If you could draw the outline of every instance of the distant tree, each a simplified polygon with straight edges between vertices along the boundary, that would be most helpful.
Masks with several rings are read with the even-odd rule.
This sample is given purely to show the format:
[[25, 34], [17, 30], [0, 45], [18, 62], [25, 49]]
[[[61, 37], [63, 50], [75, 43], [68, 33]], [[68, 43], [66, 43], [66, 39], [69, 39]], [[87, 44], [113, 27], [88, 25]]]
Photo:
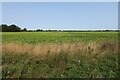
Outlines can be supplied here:
[[105, 30], [105, 32], [111, 31], [109, 30]]
[[50, 29], [47, 31], [52, 31]]
[[21, 30], [21, 28], [13, 24], [9, 26], [8, 27], [9, 32], [20, 32]]
[[7, 24], [3, 24], [0, 26], [2, 30], [2, 32], [20, 32], [21, 30], [21, 28], [13, 24], [9, 26], [5, 25]]
[[38, 29], [35, 31], [39, 32], [40, 31], [44, 31], [42, 29]]
[[1, 28], [3, 32], [7, 32], [8, 30], [7, 29], [7, 25], [6, 24], [2, 24], [1, 27]]
[[20, 31], [27, 32], [27, 29], [25, 28]]

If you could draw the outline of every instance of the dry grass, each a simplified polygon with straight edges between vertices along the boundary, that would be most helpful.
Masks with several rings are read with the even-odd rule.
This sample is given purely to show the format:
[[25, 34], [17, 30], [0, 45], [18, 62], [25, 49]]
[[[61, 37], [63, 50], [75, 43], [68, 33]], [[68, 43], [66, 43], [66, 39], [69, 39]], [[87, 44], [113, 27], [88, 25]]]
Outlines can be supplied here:
[[[101, 77], [108, 77], [110, 76], [115, 77], [117, 76], [117, 72], [116, 72], [118, 69], [117, 65], [118, 65], [117, 61], [117, 57], [118, 45], [117, 43], [107, 42], [104, 42], [106, 41], [98, 43], [94, 42], [84, 43], [86, 42], [76, 43], [66, 43], [58, 44], [54, 43], [34, 44], [23, 44], [9, 43], [5, 44], [5, 42], [2, 47], [3, 53], [3, 76], [6, 77], [22, 77], [22, 78], [34, 76], [35, 78], [42, 77], [48, 78], [57, 76], [59, 78], [63, 75], [62, 77], [68, 78], [73, 77], [89, 77], [91, 74], [94, 77], [100, 78]], [[30, 55], [25, 55], [28, 54]]]
[[83, 43], [66, 43], [60, 44], [50, 43], [33, 45], [31, 44], [19, 44], [11, 43], [3, 44], [2, 49], [4, 54], [5, 53], [27, 53], [37, 55], [45, 55], [49, 53], [50, 55], [54, 54], [58, 54], [62, 52], [69, 53], [67, 54], [81, 53], [79, 54], [87, 53], [92, 54], [101, 53], [107, 51], [116, 52], [118, 51], [118, 47], [117, 43], [105, 42], [97, 43], [95, 42], [85, 43], [81, 42]]

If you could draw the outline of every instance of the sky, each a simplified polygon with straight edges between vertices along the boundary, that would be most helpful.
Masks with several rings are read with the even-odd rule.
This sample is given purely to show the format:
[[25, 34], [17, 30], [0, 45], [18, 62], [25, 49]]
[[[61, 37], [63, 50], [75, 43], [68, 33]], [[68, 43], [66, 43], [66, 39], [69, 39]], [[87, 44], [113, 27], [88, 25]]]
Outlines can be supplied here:
[[118, 29], [118, 3], [116, 2], [3, 2], [2, 5], [2, 23], [10, 25], [11, 24], [15, 24], [21, 27], [21, 28], [34, 29], [48, 29], [69, 30], [85, 30], [104, 29]]
[[0, 0], [3, 2], [119, 2], [119, 0]]

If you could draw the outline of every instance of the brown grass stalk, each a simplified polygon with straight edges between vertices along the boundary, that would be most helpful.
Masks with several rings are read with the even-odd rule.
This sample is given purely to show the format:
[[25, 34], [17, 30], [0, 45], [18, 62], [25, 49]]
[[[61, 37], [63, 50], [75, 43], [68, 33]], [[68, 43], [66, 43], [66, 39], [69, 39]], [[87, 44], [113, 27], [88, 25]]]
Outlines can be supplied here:
[[87, 44], [87, 43], [82, 42], [80, 43], [69, 43], [57, 44], [53, 43], [39, 44], [35, 45], [29, 44], [19, 44], [11, 43], [3, 44], [2, 47], [2, 51], [3, 55], [5, 53], [25, 53], [37, 55], [45, 55], [49, 53], [50, 55], [54, 54], [58, 54], [62, 52], [69, 53], [67, 54], [81, 53], [79, 54], [87, 53], [92, 54], [101, 53], [107, 51], [116, 52], [118, 50], [118, 46], [117, 43], [105, 42], [98, 43], [94, 42], [91, 42]]

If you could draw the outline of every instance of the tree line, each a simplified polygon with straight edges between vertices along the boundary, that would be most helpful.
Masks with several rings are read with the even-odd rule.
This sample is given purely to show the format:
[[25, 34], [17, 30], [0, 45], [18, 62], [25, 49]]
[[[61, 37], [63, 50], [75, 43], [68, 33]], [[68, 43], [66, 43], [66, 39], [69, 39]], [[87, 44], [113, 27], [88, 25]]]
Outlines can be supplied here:
[[47, 30], [38, 29], [34, 30], [27, 30], [27, 28], [25, 28], [21, 29], [20, 27], [15, 25], [16, 24], [9, 25], [5, 24], [1, 24], [3, 25], [0, 25], [0, 32], [50, 32], [48, 31], [54, 32], [58, 30], [49, 30], [51, 29]]
[[1, 24], [3, 25], [0, 25], [0, 32], [113, 32], [114, 31], [115, 32], [120, 30], [49, 30], [51, 29], [47, 30], [38, 29], [34, 30], [27, 30], [27, 28], [25, 28], [21, 29], [20, 27], [15, 25], [16, 24], [9, 25], [5, 24]]
[[0, 31], [5, 32], [16, 32], [27, 31], [27, 29], [26, 28], [22, 29], [20, 27], [13, 24], [8, 26], [9, 25], [3, 24], [1, 25], [0, 26]]

